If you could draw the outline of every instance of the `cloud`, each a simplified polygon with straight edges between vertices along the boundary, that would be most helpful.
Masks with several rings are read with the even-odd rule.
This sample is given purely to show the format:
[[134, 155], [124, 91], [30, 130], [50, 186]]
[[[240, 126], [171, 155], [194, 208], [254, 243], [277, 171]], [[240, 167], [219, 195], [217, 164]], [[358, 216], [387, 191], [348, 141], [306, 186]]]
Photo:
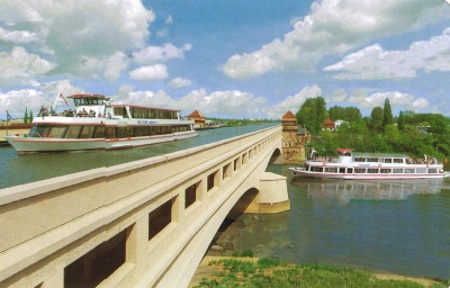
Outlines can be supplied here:
[[253, 52], [233, 55], [222, 67], [223, 74], [231, 78], [239, 78], [252, 77], [273, 71], [286, 70], [314, 71], [316, 64], [326, 55], [338, 55], [365, 44], [374, 39], [398, 34], [419, 28], [442, 19], [448, 19], [447, 7], [443, 1], [425, 1], [421, 0], [399, 1], [359, 1], [356, 5], [354, 0], [324, 0], [319, 2], [314, 2], [311, 6], [311, 12], [301, 20], [293, 23], [293, 30], [284, 35], [283, 39], [276, 39]]
[[38, 75], [43, 75], [53, 68], [53, 65], [49, 62], [41, 58], [37, 55], [28, 53], [23, 47], [17, 47], [14, 47], [10, 53], [6, 52], [0, 52], [0, 84], [7, 85], [11, 85], [19, 83], [22, 81], [27, 81], [32, 78]]
[[5, 108], [3, 110], [8, 110], [13, 117], [23, 117], [24, 112], [26, 107], [29, 111], [33, 111], [35, 116], [42, 105], [48, 107], [52, 106], [56, 97], [59, 93], [63, 93], [63, 95], [68, 96], [77, 93], [81, 93], [85, 91], [78, 87], [73, 86], [68, 80], [58, 81], [41, 84], [36, 82], [33, 89], [26, 89], [12, 90], [5, 93], [0, 92], [0, 106]]
[[299, 110], [301, 106], [307, 98], [313, 98], [321, 96], [322, 92], [320, 87], [316, 85], [312, 85], [314, 86], [309, 86], [304, 88], [296, 94], [289, 96], [282, 101], [267, 109], [267, 116], [272, 119], [280, 119], [282, 115], [284, 115], [287, 111], [291, 111], [295, 114]]
[[184, 59], [184, 52], [191, 51], [192, 45], [188, 44], [183, 45], [180, 49], [171, 44], [167, 43], [162, 46], [150, 46], [132, 54], [133, 58], [137, 63], [142, 64], [151, 64], [157, 62], [165, 62], [174, 59], [178, 58], [180, 59]]
[[0, 27], [0, 40], [2, 40], [6, 42], [10, 42], [16, 44], [26, 43], [33, 42], [39, 40], [39, 38], [36, 33], [35, 33], [28, 31], [12, 31], [6, 30]]
[[185, 116], [195, 110], [199, 110], [205, 115], [211, 117], [239, 118], [248, 117], [255, 117], [260, 118], [265, 116], [266, 103], [266, 99], [262, 97], [257, 97], [251, 94], [236, 90], [224, 91], [217, 91], [208, 94], [204, 89], [195, 90], [180, 98], [176, 99], [170, 96], [164, 91], [160, 90], [156, 92], [148, 91], [141, 91], [129, 92], [128, 97], [120, 99], [125, 103], [139, 103], [139, 105], [173, 109], [182, 109]]
[[450, 41], [450, 27], [443, 31], [442, 35], [434, 37], [427, 41], [420, 41], [412, 43], [408, 50], [400, 51], [385, 51], [380, 45], [376, 44], [367, 47], [344, 57], [342, 61], [324, 68], [324, 71], [331, 72], [337, 71], [342, 73], [337, 74], [334, 78], [344, 80], [364, 80], [381, 79], [404, 78], [416, 78], [418, 70], [423, 70], [427, 72], [436, 71], [450, 71]]
[[85, 69], [86, 59], [93, 63], [109, 62], [113, 58], [117, 60], [117, 53], [123, 53], [144, 47], [147, 39], [150, 34], [148, 28], [150, 23], [154, 21], [155, 16], [153, 12], [145, 9], [141, 2], [136, 0], [112, 1], [105, 0], [91, 1], [66, 0], [62, 1], [53, 0], [32, 2], [24, 0], [2, 2], [0, 9], [0, 22], [9, 24], [8, 30], [3, 29], [0, 34], [7, 38], [12, 42], [19, 43], [32, 42], [34, 52], [54, 63], [53, 75], [67, 73], [82, 77], [90, 78], [103, 75], [109, 79], [117, 79], [117, 69], [113, 72], [111, 66], [98, 66], [94, 69]]
[[171, 87], [175, 88], [179, 88], [189, 86], [192, 84], [191, 80], [178, 77], [171, 80], [168, 85]]
[[157, 65], [144, 66], [131, 71], [129, 73], [130, 78], [137, 80], [160, 80], [164, 79], [168, 77], [167, 66], [162, 64], [155, 64]]

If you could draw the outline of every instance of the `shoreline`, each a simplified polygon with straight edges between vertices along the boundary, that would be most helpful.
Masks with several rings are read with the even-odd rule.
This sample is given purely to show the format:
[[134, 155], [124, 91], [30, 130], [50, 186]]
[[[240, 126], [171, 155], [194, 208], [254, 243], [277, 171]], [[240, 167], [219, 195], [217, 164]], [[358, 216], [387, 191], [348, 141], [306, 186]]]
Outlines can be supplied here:
[[[244, 257], [222, 256], [216, 256], [207, 254], [201, 261], [189, 283], [188, 288], [192, 288], [199, 284], [205, 278], [211, 277], [217, 274], [217, 271], [215, 267], [209, 266], [209, 262], [226, 259], [233, 259], [243, 261], [251, 261], [255, 262], [259, 260], [259, 258], [253, 257], [254, 258]], [[371, 273], [377, 278], [381, 280], [406, 280], [418, 283], [426, 287], [433, 287], [433, 283], [437, 283], [440, 281], [431, 279], [419, 277], [414, 277], [395, 274], [386, 273], [382, 273], [372, 272], [368, 270], [364, 270]]]

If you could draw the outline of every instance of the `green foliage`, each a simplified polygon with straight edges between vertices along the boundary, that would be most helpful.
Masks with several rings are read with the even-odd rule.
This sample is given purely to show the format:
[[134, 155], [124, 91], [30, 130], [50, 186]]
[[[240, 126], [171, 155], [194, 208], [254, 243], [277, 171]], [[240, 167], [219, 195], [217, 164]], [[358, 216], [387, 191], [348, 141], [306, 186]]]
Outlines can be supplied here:
[[253, 258], [254, 254], [253, 250], [249, 249], [242, 251], [237, 251], [233, 252], [232, 256], [235, 257], [246, 257]]
[[326, 104], [324, 98], [320, 97], [313, 98], [307, 98], [296, 114], [297, 122], [300, 126], [304, 126], [313, 134], [315, 134], [322, 130], [324, 121], [326, 120], [328, 113], [326, 109]]
[[[401, 111], [397, 119], [393, 119], [389, 98], [385, 100], [384, 109], [380, 107], [373, 108], [370, 117], [361, 118], [358, 108], [345, 108], [334, 106], [326, 113], [317, 113], [317, 105], [325, 105], [322, 97], [307, 99], [296, 114], [298, 123], [306, 126], [313, 136], [310, 144], [320, 155], [327, 156], [334, 155], [338, 147], [350, 148], [356, 151], [373, 152], [401, 152], [419, 158], [426, 154], [430, 157], [434, 157], [441, 161], [450, 155], [450, 119], [440, 114], [417, 114], [412, 111]], [[334, 131], [323, 130], [324, 116], [318, 118], [318, 115], [329, 115], [332, 120], [342, 119], [347, 121]]]
[[390, 104], [389, 98], [386, 98], [384, 103], [383, 116], [382, 126], [384, 129], [387, 125], [392, 124], [393, 124], [393, 117], [392, 110]]
[[29, 119], [28, 118], [28, 114], [27, 107], [24, 114], [24, 116], [23, 120], [24, 124], [30, 123], [28, 121]]
[[[383, 280], [379, 279], [369, 272], [357, 269], [345, 268], [336, 268], [318, 264], [310, 264], [299, 266], [273, 259], [266, 258], [260, 259], [257, 263], [250, 261], [239, 261], [234, 259], [230, 260], [224, 259], [215, 262], [215, 265], [224, 267], [216, 270], [220, 271], [208, 279], [203, 279], [197, 287], [235, 287], [264, 288], [269, 287], [273, 288], [298, 287], [346, 287], [395, 288], [413, 288], [426, 287], [421, 284], [408, 280]], [[439, 288], [446, 287], [446, 283], [432, 282], [433, 287]]]

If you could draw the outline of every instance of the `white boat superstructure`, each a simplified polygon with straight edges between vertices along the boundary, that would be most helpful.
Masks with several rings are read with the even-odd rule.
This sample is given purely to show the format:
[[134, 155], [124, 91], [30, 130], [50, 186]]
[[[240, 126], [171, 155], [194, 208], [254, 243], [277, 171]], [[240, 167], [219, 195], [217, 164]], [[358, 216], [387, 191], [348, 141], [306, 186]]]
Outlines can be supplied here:
[[450, 176], [448, 172], [444, 172], [443, 165], [433, 158], [428, 160], [426, 156], [420, 160], [415, 160], [403, 154], [381, 153], [357, 153], [347, 149], [338, 149], [339, 156], [331, 159], [321, 158], [311, 155], [312, 157], [306, 161], [304, 167], [291, 167], [289, 168], [294, 178], [299, 176], [320, 178], [341, 179], [380, 180], [389, 179], [425, 179], [442, 178]]
[[181, 119], [179, 110], [175, 110], [119, 104], [113, 104], [111, 99], [99, 94], [75, 94], [68, 97], [74, 101], [75, 109], [58, 114], [43, 108], [34, 119], [30, 131], [24, 135], [5, 135], [5, 139], [13, 146], [18, 153], [47, 152], [78, 151], [106, 149], [122, 149], [154, 144], [190, 138], [198, 135], [194, 128], [194, 121]]

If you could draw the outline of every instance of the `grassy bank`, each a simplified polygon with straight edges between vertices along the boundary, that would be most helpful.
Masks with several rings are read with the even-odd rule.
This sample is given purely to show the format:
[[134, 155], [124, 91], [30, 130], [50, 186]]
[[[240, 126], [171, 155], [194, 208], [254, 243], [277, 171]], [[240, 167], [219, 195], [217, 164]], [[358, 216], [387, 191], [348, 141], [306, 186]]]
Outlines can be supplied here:
[[194, 278], [189, 287], [196, 287], [200, 288], [205, 287], [245, 287], [249, 288], [258, 287], [264, 288], [269, 287], [279, 288], [292, 287], [376, 287], [385, 288], [394, 287], [398, 288], [441, 287], [447, 288], [450, 283], [446, 281], [406, 277], [394, 275], [380, 275], [357, 269], [343, 268], [335, 268], [318, 264], [297, 265], [270, 258], [263, 258], [259, 259], [253, 258], [219, 257], [215, 257], [207, 256], [200, 266], [197, 274]]

